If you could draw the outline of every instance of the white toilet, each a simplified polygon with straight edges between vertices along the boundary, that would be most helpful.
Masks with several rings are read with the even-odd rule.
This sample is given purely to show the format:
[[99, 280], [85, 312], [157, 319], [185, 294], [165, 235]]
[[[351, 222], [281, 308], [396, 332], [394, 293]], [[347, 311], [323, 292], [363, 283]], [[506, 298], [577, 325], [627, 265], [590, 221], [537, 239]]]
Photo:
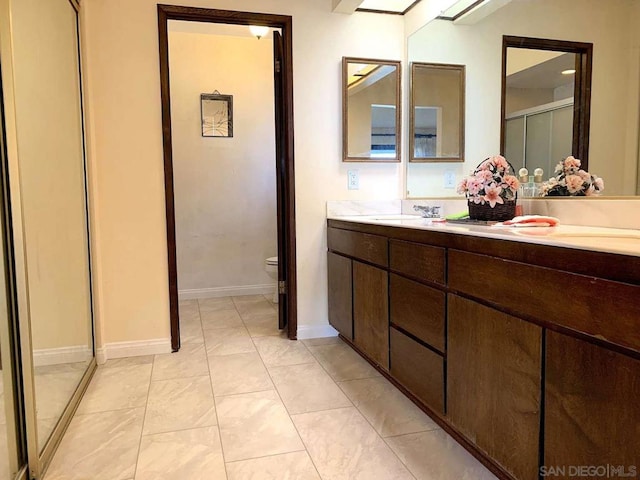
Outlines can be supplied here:
[[277, 285], [278, 277], [278, 257], [270, 257], [265, 260], [265, 269], [268, 274], [276, 281], [276, 285], [275, 292], [273, 296], [273, 303], [278, 303], [278, 289]]

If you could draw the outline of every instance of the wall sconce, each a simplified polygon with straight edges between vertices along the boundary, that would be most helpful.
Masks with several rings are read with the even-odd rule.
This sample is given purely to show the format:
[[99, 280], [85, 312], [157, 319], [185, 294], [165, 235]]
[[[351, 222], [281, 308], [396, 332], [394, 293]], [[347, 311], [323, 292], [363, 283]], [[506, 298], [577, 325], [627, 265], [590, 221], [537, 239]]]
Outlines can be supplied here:
[[259, 39], [260, 39], [264, 36], [269, 33], [269, 27], [263, 26], [255, 26], [251, 25], [253, 26], [249, 26], [250, 32]]

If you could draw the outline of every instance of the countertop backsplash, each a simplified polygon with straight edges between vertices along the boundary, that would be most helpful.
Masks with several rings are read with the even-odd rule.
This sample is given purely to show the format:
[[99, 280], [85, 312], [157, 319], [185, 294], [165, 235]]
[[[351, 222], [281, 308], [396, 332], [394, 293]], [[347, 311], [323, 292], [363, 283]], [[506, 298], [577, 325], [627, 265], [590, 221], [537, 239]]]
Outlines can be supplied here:
[[[606, 227], [613, 228], [640, 229], [640, 198], [611, 197], [593, 198], [572, 198], [568, 197], [549, 199], [519, 199], [517, 204], [522, 205], [524, 214], [550, 215], [558, 218], [562, 224], [571, 225]], [[467, 207], [466, 199], [461, 198], [426, 198], [426, 199], [371, 201], [327, 201], [327, 217], [333, 217], [338, 216], [398, 214], [418, 214], [414, 209], [414, 205], [428, 206], [441, 206], [441, 215], [446, 216], [464, 211]]]

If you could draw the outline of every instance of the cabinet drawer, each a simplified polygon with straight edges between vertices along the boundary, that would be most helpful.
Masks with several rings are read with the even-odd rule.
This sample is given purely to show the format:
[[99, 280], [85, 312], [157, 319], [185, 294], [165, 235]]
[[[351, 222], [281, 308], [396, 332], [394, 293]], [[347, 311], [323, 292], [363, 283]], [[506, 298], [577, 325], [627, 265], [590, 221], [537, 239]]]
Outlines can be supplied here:
[[384, 267], [388, 267], [388, 241], [386, 237], [328, 227], [328, 246], [329, 250], [340, 253]]
[[390, 319], [392, 323], [410, 333], [439, 351], [444, 353], [445, 345], [445, 326], [446, 304], [446, 293], [394, 274], [390, 274]]
[[634, 285], [506, 260], [489, 256], [455, 250], [450, 250], [448, 254], [448, 281], [451, 289], [491, 302], [525, 318], [536, 318], [627, 347], [640, 352], [640, 285]]
[[391, 366], [390, 371], [393, 377], [408, 389], [419, 399], [434, 411], [440, 414], [444, 414], [444, 362], [443, 357], [421, 345], [417, 342], [392, 327], [390, 331], [391, 359]]
[[429, 281], [444, 285], [446, 283], [445, 274], [445, 266], [446, 252], [444, 248], [431, 246], [410, 242], [395, 240], [390, 240], [389, 244], [390, 252], [390, 268], [395, 271], [408, 275], [421, 280]]

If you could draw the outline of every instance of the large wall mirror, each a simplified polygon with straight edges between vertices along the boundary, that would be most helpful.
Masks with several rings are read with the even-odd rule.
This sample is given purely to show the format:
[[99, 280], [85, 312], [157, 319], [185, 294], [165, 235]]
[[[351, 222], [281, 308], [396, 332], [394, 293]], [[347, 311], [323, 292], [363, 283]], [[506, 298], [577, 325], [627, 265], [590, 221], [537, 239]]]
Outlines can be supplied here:
[[25, 299], [18, 305], [25, 381], [25, 409], [29, 463], [32, 474], [38, 477], [52, 456], [95, 366], [94, 347], [88, 209], [77, 3], [66, 0], [20, 0], [10, 2], [12, 50], [7, 55], [3, 45], [3, 74], [8, 71], [4, 102], [11, 107], [8, 132], [10, 181], [13, 201], [11, 206], [15, 240], [20, 246], [16, 261], [18, 297]]
[[[604, 179], [606, 196], [636, 195], [639, 175], [640, 63], [640, 2], [623, 0], [594, 1], [590, 0], [515, 0], [508, 2], [486, 2], [485, 15], [480, 4], [474, 14], [454, 20], [434, 19], [408, 38], [408, 62], [460, 64], [466, 66], [465, 119], [465, 163], [429, 163], [407, 162], [407, 197], [457, 197], [456, 190], [443, 180], [455, 176], [456, 184], [484, 159], [501, 151], [503, 36], [559, 40], [573, 44], [593, 44], [590, 119], [587, 132], [583, 124], [584, 145], [588, 139], [588, 150], [581, 152], [574, 147], [575, 103], [572, 117], [572, 109], [560, 109], [570, 103], [564, 95], [573, 88], [561, 78], [557, 83], [545, 77], [545, 97], [538, 106], [560, 101], [542, 114], [553, 118], [557, 128], [572, 132], [570, 150], [566, 138], [551, 146], [548, 129], [552, 125], [541, 117], [531, 117], [530, 143], [520, 136], [521, 144], [506, 145], [506, 158], [515, 164], [521, 154], [513, 153], [515, 149], [529, 148], [531, 156], [543, 150], [553, 150], [548, 156], [554, 164], [569, 152], [588, 160], [588, 171]], [[537, 63], [557, 63], [553, 69], [571, 64], [576, 71], [576, 51], [560, 48], [555, 55]], [[507, 106], [513, 119], [532, 108], [513, 97]], [[524, 79], [512, 76], [514, 90], [523, 86]], [[509, 64], [513, 53], [517, 55], [525, 49], [509, 48]], [[506, 128], [522, 131], [515, 121]], [[544, 180], [550, 177], [552, 171], [545, 171]], [[571, 80], [577, 81], [581, 76], [574, 74]], [[548, 54], [550, 49], [536, 48]]]
[[524, 166], [531, 172], [540, 167], [548, 174], [553, 172], [558, 161], [571, 155], [582, 160], [582, 168], [588, 169], [590, 106], [593, 44], [588, 43], [508, 36], [503, 36], [502, 110], [501, 151], [517, 171]]
[[410, 92], [409, 162], [464, 162], [464, 115], [465, 69], [464, 65], [454, 65], [413, 62], [411, 65]]
[[401, 112], [400, 93], [401, 65], [399, 61], [392, 61], [344, 57], [342, 62], [343, 114], [343, 161], [348, 162], [399, 162], [401, 151], [400, 138]]

